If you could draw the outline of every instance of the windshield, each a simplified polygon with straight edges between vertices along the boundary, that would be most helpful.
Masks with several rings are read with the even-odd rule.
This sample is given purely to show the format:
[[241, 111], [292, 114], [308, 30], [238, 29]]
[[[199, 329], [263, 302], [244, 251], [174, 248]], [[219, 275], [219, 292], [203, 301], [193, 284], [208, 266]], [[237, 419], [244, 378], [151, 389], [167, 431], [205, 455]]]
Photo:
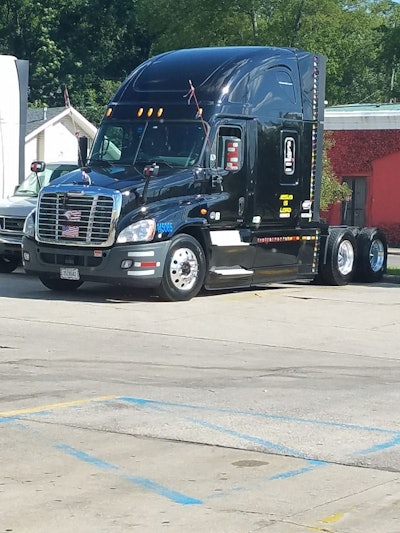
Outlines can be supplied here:
[[187, 167], [193, 166], [198, 162], [204, 144], [205, 134], [202, 124], [198, 122], [166, 122], [152, 123], [144, 121], [132, 123], [104, 123], [100, 128], [93, 147], [90, 158], [91, 163], [101, 161], [126, 165], [159, 162], [172, 166]]
[[55, 179], [77, 168], [77, 165], [71, 164], [48, 164], [44, 171], [38, 173], [38, 180], [35, 173], [33, 171], [19, 186], [13, 195], [20, 196], [36, 196], [38, 193], [41, 187], [45, 186]]

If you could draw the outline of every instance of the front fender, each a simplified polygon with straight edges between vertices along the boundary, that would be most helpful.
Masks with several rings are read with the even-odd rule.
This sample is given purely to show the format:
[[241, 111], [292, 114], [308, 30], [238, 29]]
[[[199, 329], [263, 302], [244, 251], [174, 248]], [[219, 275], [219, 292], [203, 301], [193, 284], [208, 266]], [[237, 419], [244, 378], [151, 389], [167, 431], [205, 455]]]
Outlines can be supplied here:
[[183, 228], [189, 225], [203, 226], [208, 224], [208, 209], [206, 199], [202, 196], [194, 197], [179, 198], [179, 201], [175, 198], [154, 202], [148, 206], [143, 206], [132, 213], [123, 217], [116, 227], [118, 233], [127, 226], [134, 223], [143, 218], [151, 218], [155, 220], [157, 225], [156, 235], [154, 240], [164, 240], [170, 238], [174, 235], [181, 232]]

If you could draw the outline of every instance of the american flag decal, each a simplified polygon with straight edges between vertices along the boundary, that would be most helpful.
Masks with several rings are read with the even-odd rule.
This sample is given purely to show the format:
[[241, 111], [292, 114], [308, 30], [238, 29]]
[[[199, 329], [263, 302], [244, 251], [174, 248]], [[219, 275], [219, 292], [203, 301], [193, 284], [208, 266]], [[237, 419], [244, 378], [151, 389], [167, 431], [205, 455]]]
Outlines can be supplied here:
[[77, 226], [62, 226], [62, 230], [61, 235], [63, 237], [70, 238], [74, 238], [79, 237], [79, 227]]

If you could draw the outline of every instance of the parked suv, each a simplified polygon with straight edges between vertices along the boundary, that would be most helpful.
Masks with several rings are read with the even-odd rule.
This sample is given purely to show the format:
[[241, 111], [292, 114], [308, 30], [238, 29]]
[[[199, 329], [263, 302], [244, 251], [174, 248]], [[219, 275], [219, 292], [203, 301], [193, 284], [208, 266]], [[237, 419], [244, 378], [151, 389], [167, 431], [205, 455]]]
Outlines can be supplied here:
[[72, 162], [60, 162], [44, 164], [45, 163], [34, 161], [31, 166], [32, 173], [16, 188], [14, 195], [6, 199], [0, 201], [0, 272], [3, 273], [11, 272], [16, 269], [21, 262], [21, 250], [22, 234], [25, 218], [36, 206], [38, 193], [41, 188], [57, 178], [77, 168], [77, 164]]

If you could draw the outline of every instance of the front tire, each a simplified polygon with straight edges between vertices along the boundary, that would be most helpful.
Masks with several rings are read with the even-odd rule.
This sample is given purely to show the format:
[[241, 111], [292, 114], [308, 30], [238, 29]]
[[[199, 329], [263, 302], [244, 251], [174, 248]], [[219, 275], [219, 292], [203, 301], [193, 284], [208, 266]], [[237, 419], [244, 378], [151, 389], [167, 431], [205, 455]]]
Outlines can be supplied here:
[[348, 284], [353, 278], [355, 272], [356, 260], [356, 241], [354, 235], [350, 230], [339, 228], [333, 228], [327, 238], [325, 260], [321, 257], [319, 272], [319, 279], [326, 284], [339, 286]]
[[382, 231], [377, 228], [363, 228], [357, 237], [358, 256], [356, 270], [356, 276], [357, 280], [368, 283], [377, 282], [381, 280], [386, 270], [387, 260], [387, 241], [385, 236]]
[[18, 261], [10, 258], [4, 257], [0, 257], [0, 273], [10, 273], [12, 272], [18, 267], [19, 263]]
[[61, 292], [66, 292], [73, 291], [80, 287], [83, 282], [81, 281], [70, 280], [66, 280], [42, 274], [38, 276], [42, 284], [47, 288], [54, 291]]
[[159, 297], [165, 301], [186, 301], [196, 296], [202, 288], [206, 271], [206, 264], [205, 255], [202, 247], [197, 240], [189, 235], [181, 234], [173, 238], [166, 257], [163, 276], [161, 284], [157, 290]]

